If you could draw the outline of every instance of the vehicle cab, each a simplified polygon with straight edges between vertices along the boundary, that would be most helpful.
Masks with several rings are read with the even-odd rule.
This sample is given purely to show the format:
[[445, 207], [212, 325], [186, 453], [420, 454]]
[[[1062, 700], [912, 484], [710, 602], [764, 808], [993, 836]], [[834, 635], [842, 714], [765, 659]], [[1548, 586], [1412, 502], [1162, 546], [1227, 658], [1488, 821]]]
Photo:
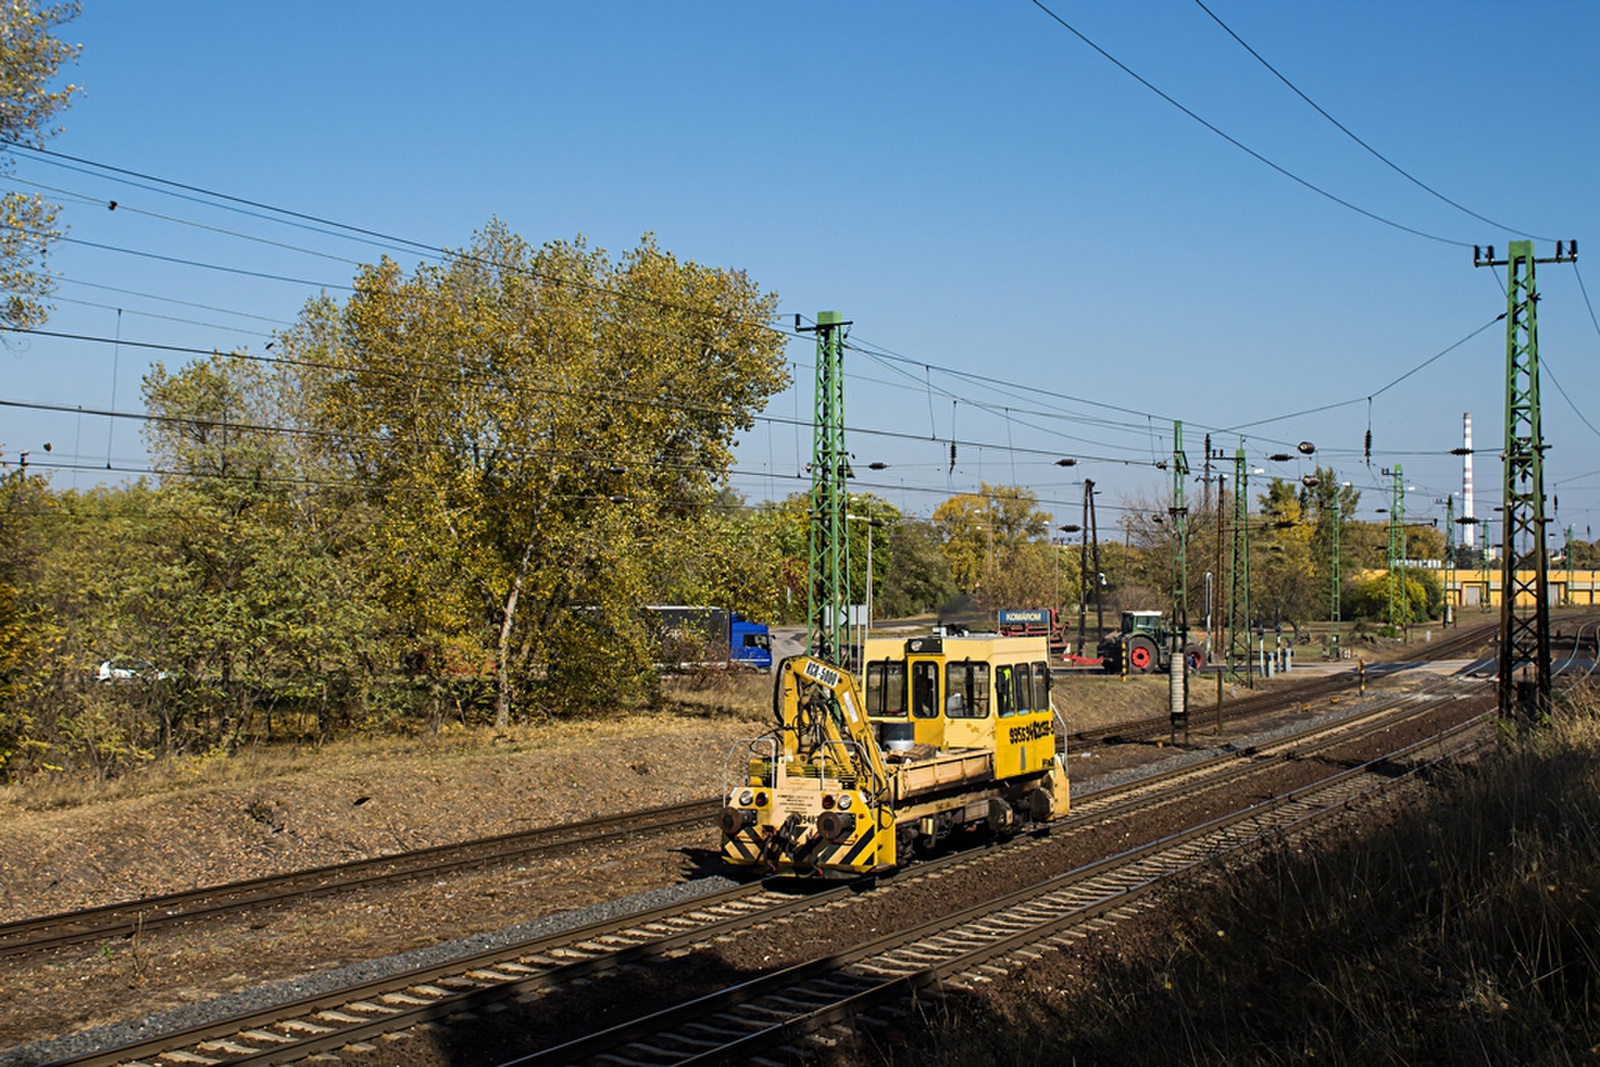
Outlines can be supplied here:
[[937, 751], [980, 749], [994, 752], [996, 776], [1005, 777], [1045, 770], [1055, 755], [1048, 647], [1045, 637], [1007, 637], [991, 634], [868, 638], [864, 651], [863, 676], [867, 715], [889, 760], [923, 757]]

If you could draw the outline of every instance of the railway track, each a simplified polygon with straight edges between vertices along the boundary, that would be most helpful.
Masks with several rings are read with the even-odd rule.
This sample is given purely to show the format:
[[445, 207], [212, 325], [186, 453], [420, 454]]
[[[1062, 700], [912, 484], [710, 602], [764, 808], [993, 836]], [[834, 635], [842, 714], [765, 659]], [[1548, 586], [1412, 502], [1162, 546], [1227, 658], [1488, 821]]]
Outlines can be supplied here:
[[[1224, 713], [1231, 722], [1335, 696], [1359, 688], [1361, 682], [1353, 666], [1348, 672], [1275, 687], [1228, 702]], [[1171, 715], [1164, 714], [1069, 734], [1070, 743], [1076, 745], [1106, 745], [1150, 740], [1168, 734], [1171, 729]], [[1498, 632], [1498, 624], [1486, 623], [1458, 631], [1455, 635], [1424, 645], [1412, 661], [1431, 662], [1459, 657], [1481, 648]], [[1198, 721], [1214, 711], [1210, 705], [1191, 709], [1191, 717]], [[1379, 676], [1375, 663], [1372, 678]]]
[[[58, 1062], [96, 1066], [164, 1062], [247, 1064], [285, 1062], [344, 1048], [370, 1052], [374, 1040], [413, 1028], [461, 1022], [583, 983], [601, 972], [620, 970], [703, 947], [756, 925], [789, 922], [847, 904], [870, 887], [845, 883], [803, 897], [764, 883], [730, 888], [693, 901], [400, 974], [126, 1047]], [[1263, 773], [1283, 762], [1279, 757], [1296, 747], [1302, 759], [1421, 713], [1421, 702], [1409, 696], [1369, 710], [1363, 720], [1324, 723], [1311, 733], [1128, 784], [1085, 799], [1074, 815], [1044, 832], [1018, 839], [1013, 845], [953, 854], [914, 865], [896, 878], [886, 892], [1028, 849], [1045, 849], [1075, 833], [1138, 810], [1197, 795], [1249, 773]], [[1440, 680], [1441, 700], [1451, 700], [1469, 687]]]
[[[807, 1050], [797, 1044], [823, 1028], [888, 1022], [917, 991], [942, 984], [957, 986], [991, 980], [1052, 948], [1069, 946], [1093, 923], [1128, 917], [1152, 903], [1155, 891], [1174, 876], [1221, 857], [1243, 853], [1267, 839], [1306, 832], [1368, 794], [1393, 787], [1422, 768], [1472, 748], [1478, 724], [1471, 721], [1362, 765], [1335, 773], [1313, 785], [1219, 817], [1170, 836], [906, 930], [902, 930], [830, 956], [778, 970], [502, 1064], [517, 1067], [596, 1062], [681, 1065], [743, 1062], [759, 1057], [805, 1058]], [[1432, 757], [1395, 775], [1393, 767], [1424, 752]]]
[[1127, 816], [1160, 803], [1191, 797], [1197, 789], [1215, 789], [1234, 779], [1258, 772], [1266, 763], [1315, 759], [1337, 746], [1362, 740], [1434, 712], [1442, 700], [1472, 700], [1474, 717], [1485, 713], [1490, 696], [1484, 683], [1440, 679], [1418, 691], [1382, 701], [1311, 730], [1238, 749], [1233, 749], [1136, 780], [1120, 789], [1100, 791], [1074, 801], [1072, 818], [1100, 819]]
[[0, 957], [37, 953], [242, 911], [278, 906], [300, 900], [518, 860], [636, 836], [707, 825], [721, 807], [719, 801], [708, 799], [544, 827], [461, 843], [326, 866], [58, 914], [0, 924]]

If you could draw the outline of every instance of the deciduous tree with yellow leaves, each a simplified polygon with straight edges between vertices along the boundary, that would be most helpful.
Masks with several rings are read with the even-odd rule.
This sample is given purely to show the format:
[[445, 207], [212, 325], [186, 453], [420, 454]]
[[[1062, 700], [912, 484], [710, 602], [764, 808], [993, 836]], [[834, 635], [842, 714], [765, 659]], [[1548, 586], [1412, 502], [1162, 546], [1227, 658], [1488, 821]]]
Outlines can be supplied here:
[[[79, 46], [62, 42], [53, 32], [80, 14], [77, 2], [38, 7], [32, 0], [0, 0], [0, 174], [9, 173], [12, 144], [39, 147], [59, 130], [49, 126], [80, 90], [75, 84], [53, 85], [62, 65], [77, 60]], [[45, 302], [53, 286], [43, 267], [49, 248], [60, 235], [57, 206], [41, 196], [17, 190], [0, 192], [0, 288], [0, 320], [5, 327], [30, 328], [40, 325], [49, 313]]]
[[505, 725], [520, 694], [546, 711], [593, 699], [642, 664], [636, 609], [643, 599], [643, 553], [710, 502], [730, 466], [735, 435], [788, 379], [781, 358], [782, 336], [767, 326], [776, 304], [741, 272], [680, 261], [648, 237], [617, 261], [580, 239], [532, 247], [495, 220], [468, 247], [408, 274], [388, 259], [360, 270], [349, 302], [313, 301], [286, 339], [287, 357], [302, 361], [329, 443], [380, 510], [377, 549], [390, 584], [384, 595], [419, 649], [466, 643], [497, 678], [496, 721]]

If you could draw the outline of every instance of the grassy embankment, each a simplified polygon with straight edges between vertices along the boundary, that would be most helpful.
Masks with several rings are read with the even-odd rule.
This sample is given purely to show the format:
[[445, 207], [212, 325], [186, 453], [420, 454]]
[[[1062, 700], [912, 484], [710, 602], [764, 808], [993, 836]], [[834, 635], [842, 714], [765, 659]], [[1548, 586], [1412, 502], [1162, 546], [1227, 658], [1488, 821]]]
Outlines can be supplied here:
[[422, 773], [430, 766], [514, 756], [528, 752], [566, 748], [588, 748], [605, 743], [606, 738], [634, 734], [656, 722], [745, 723], [749, 734], [759, 733], [770, 718], [771, 676], [749, 672], [707, 672], [666, 679], [658, 707], [615, 714], [600, 708], [587, 717], [512, 724], [504, 730], [446, 720], [439, 730], [400, 735], [355, 735], [324, 743], [284, 730], [285, 740], [247, 743], [234, 750], [175, 755], [146, 762], [114, 776], [72, 771], [33, 774], [0, 784], [0, 817], [15, 811], [54, 811], [142, 797], [182, 794], [198, 790], [239, 788], [311, 774], [368, 773]]
[[1378, 814], [1368, 811], [1360, 831], [1332, 841], [1279, 846], [1256, 867], [1186, 888], [1166, 915], [1111, 951], [1086, 957], [1076, 978], [1034, 982], [1001, 1010], [949, 1000], [932, 1041], [914, 1056], [875, 1050], [874, 1058], [947, 1064], [1102, 1063], [1562, 1064], [1600, 1062], [1600, 717], [1600, 696], [1591, 690], [1566, 705], [1554, 726], [1526, 737], [1506, 737], [1489, 758], [1439, 777], [1434, 787]]

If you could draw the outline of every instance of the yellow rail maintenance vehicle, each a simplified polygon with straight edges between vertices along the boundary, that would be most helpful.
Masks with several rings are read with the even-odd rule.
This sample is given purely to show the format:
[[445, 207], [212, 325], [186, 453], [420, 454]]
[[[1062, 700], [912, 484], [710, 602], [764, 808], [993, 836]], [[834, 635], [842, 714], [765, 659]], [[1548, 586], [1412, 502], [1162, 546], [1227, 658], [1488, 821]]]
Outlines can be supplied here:
[[864, 689], [851, 674], [812, 656], [786, 658], [775, 671], [774, 709], [779, 725], [770, 733], [736, 747], [724, 785], [725, 807], [719, 818], [725, 860], [730, 864], [795, 875], [846, 878], [897, 867], [959, 829], [983, 829], [1000, 836], [1028, 823], [1049, 821], [1065, 814], [1069, 803], [1066, 768], [1058, 756], [1046, 639], [985, 634], [868, 639], [864, 649]]

